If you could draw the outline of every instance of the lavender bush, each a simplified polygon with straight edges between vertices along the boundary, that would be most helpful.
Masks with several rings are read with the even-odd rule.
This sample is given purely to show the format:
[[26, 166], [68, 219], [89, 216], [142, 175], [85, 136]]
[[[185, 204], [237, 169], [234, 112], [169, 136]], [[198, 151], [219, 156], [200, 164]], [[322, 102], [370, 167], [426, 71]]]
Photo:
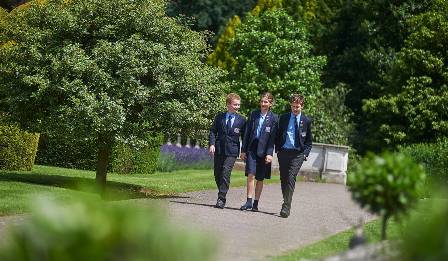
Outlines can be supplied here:
[[157, 170], [163, 172], [168, 172], [181, 169], [209, 169], [213, 168], [213, 161], [206, 148], [180, 147], [173, 145], [164, 144], [161, 148], [161, 152], [158, 164]]

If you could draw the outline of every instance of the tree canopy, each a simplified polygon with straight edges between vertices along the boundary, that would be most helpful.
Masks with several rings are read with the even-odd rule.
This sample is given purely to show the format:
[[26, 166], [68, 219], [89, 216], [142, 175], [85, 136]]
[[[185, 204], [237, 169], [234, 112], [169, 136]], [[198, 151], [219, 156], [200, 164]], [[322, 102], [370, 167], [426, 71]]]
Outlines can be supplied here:
[[414, 143], [426, 141], [433, 141], [441, 137], [448, 136], [448, 51], [448, 16], [448, 3], [444, 1], [433, 1], [432, 7], [427, 11], [406, 20], [409, 35], [404, 39], [404, 45], [397, 53], [392, 60], [389, 71], [380, 74], [382, 83], [377, 90], [379, 98], [372, 98], [365, 101], [363, 109], [368, 117], [368, 128], [370, 136], [384, 145], [393, 146], [404, 143]]
[[219, 70], [203, 63], [208, 54], [206, 36], [202, 33], [193, 31], [165, 14], [165, 5], [164, 1], [140, 0], [135, 1], [119, 0], [115, 1], [101, 0], [53, 0], [49, 1], [32, 1], [27, 8], [15, 9], [0, 26], [0, 105], [8, 112], [25, 128], [44, 132], [53, 129], [62, 129], [85, 139], [96, 139], [98, 147], [97, 179], [105, 182], [107, 165], [112, 144], [118, 139], [133, 143], [142, 143], [148, 131], [157, 132], [195, 134], [207, 129], [213, 116], [220, 107], [215, 104], [226, 88], [219, 80], [222, 75]]
[[191, 28], [198, 31], [202, 31], [207, 30], [212, 32], [215, 34], [211, 39], [214, 43], [218, 37], [223, 31], [228, 20], [235, 15], [239, 16], [243, 15], [253, 8], [257, 0], [197, 0], [193, 1], [189, 0], [171, 0], [167, 10], [168, 14], [175, 16], [182, 15], [193, 18]]

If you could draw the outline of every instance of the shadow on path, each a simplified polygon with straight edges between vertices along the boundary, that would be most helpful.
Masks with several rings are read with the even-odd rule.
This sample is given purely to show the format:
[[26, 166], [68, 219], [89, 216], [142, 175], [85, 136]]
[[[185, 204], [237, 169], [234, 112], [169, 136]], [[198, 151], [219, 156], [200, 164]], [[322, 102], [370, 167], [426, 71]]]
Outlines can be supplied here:
[[[34, 174], [21, 174], [10, 172], [5, 172], [0, 174], [0, 181], [18, 182], [63, 188], [92, 193], [98, 193], [95, 179], [76, 177], [70, 177], [58, 175]], [[161, 194], [139, 185], [125, 183], [112, 181], [107, 181], [106, 188], [103, 198], [106, 200], [114, 201], [121, 200], [143, 198], [189, 198], [181, 196], [177, 196], [173, 194]]]
[[[181, 204], [194, 205], [203, 206], [208, 207], [215, 208], [215, 205], [202, 203], [187, 202], [183, 201], [170, 200], [169, 202]], [[258, 213], [275, 216], [280, 217], [277, 213], [266, 212], [262, 211], [252, 212], [254, 213]], [[224, 207], [224, 209], [235, 210], [241, 212], [243, 211], [238, 208], [228, 207]], [[249, 211], [247, 212], [251, 212], [253, 211]]]

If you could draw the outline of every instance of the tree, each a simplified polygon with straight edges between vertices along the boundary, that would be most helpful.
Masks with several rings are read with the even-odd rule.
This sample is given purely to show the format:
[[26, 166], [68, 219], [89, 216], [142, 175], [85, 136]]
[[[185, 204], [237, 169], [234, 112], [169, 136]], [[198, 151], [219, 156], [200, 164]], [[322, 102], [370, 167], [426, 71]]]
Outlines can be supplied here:
[[216, 99], [222, 97], [222, 90], [226, 88], [219, 80], [222, 74], [219, 70], [203, 63], [208, 51], [204, 34], [190, 30], [187, 26], [178, 24], [175, 19], [165, 16], [165, 5], [163, 1], [143, 0], [132, 1], [122, 0], [113, 1], [103, 0], [55, 0], [31, 2], [29, 7], [13, 11], [0, 29], [0, 104], [25, 128], [43, 132], [55, 129], [64, 131], [85, 139], [94, 139], [98, 147], [96, 179], [102, 187], [106, 183], [107, 167], [113, 143], [118, 140], [133, 144], [142, 144], [148, 132], [183, 133], [187, 135], [200, 135], [202, 130], [208, 129], [213, 115], [217, 112]]
[[396, 54], [402, 47], [408, 32], [405, 20], [417, 14], [424, 12], [428, 7], [430, 0], [371, 1], [358, 0], [346, 1], [344, 5], [331, 20], [321, 39], [317, 44], [320, 48], [319, 53], [328, 57], [328, 63], [324, 71], [324, 83], [329, 89], [343, 82], [349, 90], [346, 100], [346, 104], [355, 114], [354, 120], [357, 127], [357, 137], [354, 141], [356, 148], [362, 153], [371, 150], [379, 150], [384, 149], [384, 144], [371, 136], [377, 129], [369, 129], [369, 124], [362, 108], [364, 99], [376, 99], [380, 96], [379, 87], [383, 85], [381, 75], [389, 73], [391, 64]]
[[378, 90], [378, 98], [373, 98], [366, 100], [363, 109], [367, 117], [371, 137], [384, 146], [394, 146], [405, 143], [409, 144], [421, 142], [430, 142], [448, 136], [448, 64], [448, 52], [448, 18], [446, 14], [448, 10], [448, 3], [444, 1], [433, 1], [431, 9], [423, 13], [410, 18], [406, 20], [410, 33], [405, 39], [403, 48], [398, 52], [392, 61], [389, 72], [380, 75], [383, 83]]
[[234, 16], [241, 16], [253, 8], [257, 0], [198, 0], [194, 1], [188, 0], [171, 0], [167, 10], [168, 14], [173, 16], [184, 15], [188, 17], [192, 17], [193, 19], [191, 27], [193, 30], [202, 31], [207, 30], [212, 32], [217, 36], [209, 39], [214, 43], [218, 37], [224, 30], [225, 25], [229, 19]]
[[313, 108], [316, 104], [316, 100], [320, 93], [320, 73], [325, 61], [325, 57], [317, 57], [310, 54], [311, 45], [307, 41], [307, 32], [303, 23], [296, 22], [285, 12], [281, 10], [267, 11], [258, 16], [249, 15], [246, 21], [237, 28], [236, 35], [229, 47], [230, 52], [237, 62], [235, 69], [230, 71], [229, 76], [232, 81], [232, 89], [240, 94], [244, 103], [241, 111], [248, 113], [250, 109], [258, 107], [259, 95], [264, 91], [270, 90], [277, 98], [274, 107], [283, 110], [287, 108], [289, 95], [294, 92], [302, 93], [306, 98], [306, 107]]
[[17, 6], [24, 3], [28, 1], [29, 0], [2, 0], [4, 1], [0, 2], [0, 7], [9, 10], [11, 10]]
[[387, 222], [392, 216], [405, 213], [416, 201], [419, 197], [424, 186], [425, 174], [423, 167], [417, 163], [411, 158], [403, 154], [386, 152], [379, 156], [373, 154], [369, 154], [363, 159], [349, 178], [349, 188], [352, 194], [353, 199], [372, 213], [377, 214], [382, 216], [382, 240], [386, 239], [386, 234]]

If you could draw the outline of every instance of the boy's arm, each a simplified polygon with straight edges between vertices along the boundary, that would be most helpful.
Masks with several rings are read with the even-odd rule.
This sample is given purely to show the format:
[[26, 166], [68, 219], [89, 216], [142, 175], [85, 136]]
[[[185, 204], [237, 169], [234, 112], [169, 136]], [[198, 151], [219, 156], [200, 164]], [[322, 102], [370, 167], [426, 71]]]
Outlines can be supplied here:
[[250, 133], [248, 130], [249, 129], [249, 125], [251, 121], [252, 117], [252, 113], [251, 112], [248, 119], [244, 125], [244, 126], [242, 129], [242, 146], [241, 151], [242, 153], [246, 153], [248, 149], [247, 147], [248, 145]]
[[271, 155], [272, 156], [274, 151], [274, 147], [276, 139], [277, 132], [278, 126], [278, 117], [274, 118], [274, 123], [272, 126], [271, 131], [268, 142], [267, 147], [267, 155]]
[[210, 129], [209, 136], [209, 146], [215, 145], [216, 141], [218, 127], [217, 126], [219, 114], [215, 117], [215, 118], [212, 125]]
[[309, 118], [308, 121], [308, 125], [306, 137], [304, 143], [304, 154], [306, 159], [308, 157], [312, 147], [312, 133], [311, 129], [312, 125], [312, 122]]

